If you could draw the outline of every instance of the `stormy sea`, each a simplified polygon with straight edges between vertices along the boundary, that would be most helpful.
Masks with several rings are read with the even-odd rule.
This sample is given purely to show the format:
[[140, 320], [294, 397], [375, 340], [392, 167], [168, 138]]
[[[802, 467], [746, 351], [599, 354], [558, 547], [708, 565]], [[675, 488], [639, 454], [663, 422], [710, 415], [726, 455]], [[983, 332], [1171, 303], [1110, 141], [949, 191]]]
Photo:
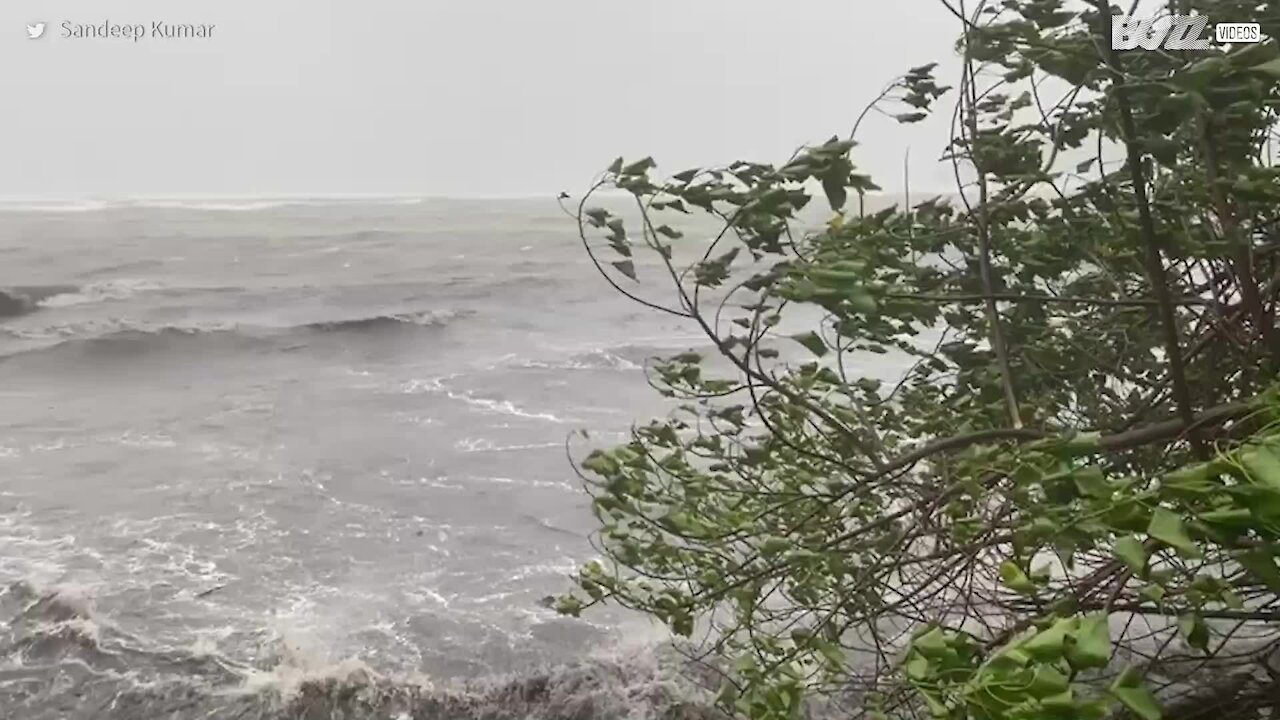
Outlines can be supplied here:
[[595, 524], [569, 456], [621, 439], [633, 421], [667, 411], [642, 372], [646, 358], [699, 345], [695, 330], [620, 297], [598, 276], [569, 221], [552, 201], [352, 200], [0, 204], [0, 716], [8, 720], [147, 720], [163, 718], [659, 718], [703, 715], [698, 682], [662, 649], [663, 633], [643, 619], [608, 610], [569, 620], [541, 606], [539, 598], [569, 589], [568, 574], [594, 554], [588, 537]]

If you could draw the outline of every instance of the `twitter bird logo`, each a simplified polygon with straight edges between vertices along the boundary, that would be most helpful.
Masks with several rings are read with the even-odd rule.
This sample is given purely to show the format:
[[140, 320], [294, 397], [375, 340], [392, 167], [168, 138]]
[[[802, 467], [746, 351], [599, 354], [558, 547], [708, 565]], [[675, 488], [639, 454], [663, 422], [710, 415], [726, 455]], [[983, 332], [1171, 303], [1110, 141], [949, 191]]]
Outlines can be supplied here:
[[35, 24], [30, 24], [26, 26], [29, 39], [38, 39], [43, 36], [46, 25], [43, 21]]

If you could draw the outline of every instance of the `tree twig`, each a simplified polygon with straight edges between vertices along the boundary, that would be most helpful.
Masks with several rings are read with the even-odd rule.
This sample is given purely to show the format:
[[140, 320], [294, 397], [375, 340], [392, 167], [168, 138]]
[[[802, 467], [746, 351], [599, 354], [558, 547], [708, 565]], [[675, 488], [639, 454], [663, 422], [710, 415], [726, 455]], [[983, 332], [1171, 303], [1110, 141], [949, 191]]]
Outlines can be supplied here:
[[[991, 240], [988, 209], [989, 195], [986, 172], [974, 147], [978, 140], [976, 78], [973, 67], [970, 43], [972, 30], [967, 24], [963, 35], [964, 51], [964, 75], [962, 85], [963, 114], [968, 128], [969, 158], [975, 169], [979, 190], [979, 203], [975, 217], [979, 248], [980, 277], [984, 294], [988, 296], [984, 303], [988, 324], [989, 338], [1001, 378], [1007, 408], [1013, 428], [1021, 428], [1023, 424], [1021, 418], [1005, 339], [996, 302], [992, 297], [995, 291], [991, 262]], [[961, 14], [966, 14], [963, 0], [959, 4]]]
[[[1187, 381], [1173, 304], [1146, 187], [1146, 178], [1142, 163], [1142, 153], [1138, 145], [1136, 128], [1127, 94], [1123, 73], [1119, 68], [1111, 43], [1113, 19], [1108, 2], [1104, 0], [1093, 0], [1099, 14], [1101, 27], [1097, 45], [1113, 79], [1113, 86], [1127, 158], [1139, 219], [1139, 228], [1145, 249], [1145, 265], [1152, 291], [1158, 304], [1164, 348], [1177, 410], [1185, 426], [1191, 428], [1195, 420], [1189, 385]], [[1205, 449], [1198, 431], [1191, 431], [1191, 441], [1198, 454], [1204, 457]]]

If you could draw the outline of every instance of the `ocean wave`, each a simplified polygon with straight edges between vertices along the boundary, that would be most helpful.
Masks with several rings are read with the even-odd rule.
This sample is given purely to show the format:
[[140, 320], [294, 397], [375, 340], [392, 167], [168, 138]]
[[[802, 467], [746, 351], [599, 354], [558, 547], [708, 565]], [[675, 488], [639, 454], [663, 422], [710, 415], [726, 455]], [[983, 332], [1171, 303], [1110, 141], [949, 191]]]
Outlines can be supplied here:
[[16, 287], [0, 289], [0, 318], [9, 318], [22, 316], [39, 310], [43, 302], [57, 296], [76, 292], [80, 289], [76, 286], [62, 285], [52, 285], [48, 286], [34, 286]]
[[0, 201], [0, 212], [73, 213], [100, 211], [111, 207], [111, 203], [105, 201], [91, 200], [66, 200], [50, 199], [48, 200], [8, 200]]
[[163, 290], [167, 286], [153, 281], [121, 279], [93, 283], [67, 291], [48, 296], [39, 301], [39, 306], [43, 308], [57, 308], [127, 299], [142, 293]]
[[69, 285], [19, 286], [8, 288], [0, 288], [0, 318], [17, 317], [48, 308], [61, 308], [130, 298], [140, 293], [164, 289], [163, 285], [150, 281], [121, 279], [88, 284], [84, 286]]
[[83, 335], [85, 328], [57, 327], [34, 332], [14, 331], [1, 331], [6, 335], [24, 341], [17, 349], [0, 355], [0, 361], [36, 356], [51, 352], [76, 350], [86, 354], [99, 356], [120, 355], [137, 355], [191, 341], [219, 336], [232, 338], [243, 343], [261, 342], [258, 338], [236, 334], [228, 329], [184, 327], [175, 326], [144, 328], [123, 326], [118, 329]]
[[509, 400], [482, 397], [469, 392], [456, 390], [448, 386], [446, 382], [459, 378], [458, 373], [450, 376], [411, 380], [403, 384], [401, 391], [405, 394], [441, 394], [450, 399], [464, 404], [483, 412], [530, 420], [536, 420], [563, 424], [581, 422], [577, 419], [558, 416], [554, 414], [527, 409], [517, 405]]
[[526, 443], [507, 445], [500, 445], [487, 438], [465, 438], [455, 443], [454, 448], [462, 452], [469, 453], [506, 452], [563, 447], [563, 442], [537, 443]]
[[451, 321], [470, 315], [468, 312], [456, 311], [420, 311], [422, 312], [398, 313], [338, 320], [330, 320], [303, 324], [298, 327], [323, 332], [358, 331], [375, 330], [407, 325], [414, 325], [422, 327], [439, 327], [447, 324]]
[[48, 662], [73, 657], [83, 659], [89, 658], [101, 660], [104, 654], [100, 647], [100, 629], [93, 615], [92, 604], [86, 593], [69, 588], [42, 593], [29, 583], [17, 582], [0, 592], [0, 606], [12, 611], [4, 641], [6, 656], [25, 665]]
[[527, 369], [568, 370], [592, 370], [631, 371], [643, 369], [643, 365], [607, 349], [598, 349], [593, 351], [577, 353], [562, 359], [522, 359], [512, 355], [512, 363], [515, 367]]
[[239, 345], [274, 347], [277, 341], [309, 334], [314, 335], [389, 332], [404, 330], [439, 329], [470, 316], [472, 312], [461, 310], [439, 310], [381, 314], [290, 324], [261, 324], [217, 323], [156, 325], [119, 320], [63, 324], [32, 329], [0, 328], [0, 335], [19, 341], [19, 347], [7, 353], [0, 353], [0, 361], [52, 351], [76, 348], [87, 352], [140, 353], [179, 343], [221, 339]]
[[509, 354], [489, 363], [483, 369], [490, 370], [520, 369], [564, 371], [608, 371], [631, 372], [643, 370], [650, 361], [704, 345], [697, 341], [706, 340], [701, 336], [660, 336], [651, 338], [637, 338], [628, 343], [592, 349], [574, 348], [561, 348], [546, 356], [530, 357], [519, 354]]
[[150, 648], [114, 635], [109, 624], [102, 624], [84, 597], [66, 589], [42, 590], [22, 581], [0, 591], [5, 623], [0, 634], [0, 708], [27, 720], [135, 720], [139, 718], [297, 720], [328, 717], [368, 720], [495, 718], [603, 720], [723, 720], [723, 716], [711, 707], [711, 675], [650, 640], [623, 647], [602, 647], [576, 662], [551, 665], [517, 674], [441, 682], [414, 672], [383, 673], [354, 656], [331, 662], [322, 650], [276, 636], [275, 652], [250, 665], [219, 655], [215, 642], [196, 643], [187, 648]]
[[540, 412], [523, 408], [510, 401], [479, 397], [469, 393], [457, 392], [446, 392], [447, 397], [460, 402], [484, 412], [531, 420], [537, 420], [558, 423], [567, 423], [578, 422], [574, 419], [561, 417], [548, 412]]

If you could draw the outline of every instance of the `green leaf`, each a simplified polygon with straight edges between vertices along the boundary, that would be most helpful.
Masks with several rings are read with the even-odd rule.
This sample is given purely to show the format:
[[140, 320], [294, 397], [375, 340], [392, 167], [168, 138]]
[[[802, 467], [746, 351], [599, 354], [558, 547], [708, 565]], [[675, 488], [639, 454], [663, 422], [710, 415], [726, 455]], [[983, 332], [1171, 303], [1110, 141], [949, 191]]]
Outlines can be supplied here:
[[594, 227], [600, 228], [605, 226], [611, 216], [609, 212], [601, 208], [592, 208], [587, 210], [583, 213], [588, 219], [590, 224]]
[[1141, 685], [1113, 685], [1110, 689], [1110, 693], [1125, 706], [1128, 710], [1144, 720], [1161, 720], [1163, 713], [1159, 703], [1148, 689]]
[[1076, 706], [1076, 702], [1072, 688], [1069, 685], [1066, 689], [1059, 693], [1040, 698], [1041, 705], [1045, 710], [1059, 716], [1076, 718], [1074, 711]]
[[1072, 636], [1072, 641], [1068, 646], [1066, 656], [1071, 666], [1077, 670], [1081, 669], [1105, 667], [1111, 659], [1112, 649], [1108, 616], [1104, 613], [1097, 613], [1080, 618], [1078, 629]]
[[626, 176], [639, 175], [644, 173], [655, 166], [656, 164], [652, 157], [646, 157], [636, 162], [623, 167], [620, 174]]
[[822, 178], [822, 186], [830, 206], [833, 211], [839, 211], [844, 205], [847, 199], [847, 194], [844, 183], [844, 178], [832, 175], [827, 175]]
[[1231, 51], [1226, 58], [1236, 67], [1249, 67], [1280, 56], [1280, 47], [1272, 42], [1253, 44], [1239, 44], [1232, 47]]
[[592, 451], [581, 463], [581, 467], [587, 470], [606, 477], [614, 474], [620, 471], [621, 467], [612, 454], [597, 449]]
[[1264, 550], [1251, 550], [1240, 555], [1237, 560], [1253, 577], [1260, 581], [1272, 591], [1280, 592], [1280, 571], [1277, 567], [1273, 556]]
[[761, 554], [767, 557], [774, 557], [778, 555], [792, 547], [791, 541], [784, 537], [776, 536], [768, 536], [760, 546], [760, 550]]
[[843, 290], [857, 288], [866, 280], [866, 276], [858, 270], [850, 269], [839, 269], [834, 268], [814, 268], [808, 272], [808, 276], [816, 284], [828, 288]]
[[1020, 567], [1012, 561], [1006, 560], [999, 566], [999, 574], [1003, 584], [1019, 593], [1032, 594], [1036, 593], [1036, 585], [1031, 581]]
[[1196, 558], [1202, 555], [1199, 547], [1187, 534], [1182, 518], [1177, 514], [1165, 508], [1156, 508], [1153, 514], [1147, 530], [1148, 535], [1174, 548], [1183, 556], [1189, 558]]
[[733, 247], [723, 255], [716, 258], [697, 263], [694, 267], [695, 280], [700, 285], [712, 287], [718, 286], [729, 278], [729, 269], [740, 251], [740, 247]]
[[634, 262], [630, 260], [611, 262], [613, 267], [633, 281], [638, 281], [635, 269]]
[[1055, 669], [1052, 665], [1044, 664], [1035, 668], [1034, 675], [1026, 691], [1034, 697], [1046, 697], [1055, 695], [1068, 690], [1070, 686], [1067, 676]]
[[1207, 649], [1209, 638], [1208, 628], [1202, 617], [1197, 614], [1183, 614], [1178, 621], [1178, 627], [1189, 646], [1203, 651]]
[[1077, 617], [1059, 619], [1048, 628], [1037, 633], [1021, 644], [1021, 648], [1037, 659], [1046, 662], [1055, 661], [1064, 655], [1066, 641], [1068, 634], [1074, 632], [1079, 622]]
[[858, 287], [851, 290], [847, 296], [850, 307], [850, 309], [859, 314], [870, 314], [875, 312], [877, 308], [876, 301], [869, 291], [862, 287]]
[[1167, 591], [1163, 586], [1156, 584], [1149, 584], [1142, 587], [1139, 591], [1139, 596], [1151, 602], [1158, 604], [1162, 602], [1167, 595]]
[[573, 617], [579, 617], [584, 605], [580, 600], [572, 596], [566, 595], [556, 599], [553, 608], [557, 613]]
[[1241, 453], [1239, 459], [1253, 482], [1274, 489], [1280, 489], [1280, 458], [1267, 447], [1258, 447], [1247, 452]]
[[1210, 525], [1218, 525], [1230, 528], [1247, 529], [1251, 524], [1253, 516], [1250, 510], [1246, 508], [1231, 507], [1199, 513], [1196, 518]]
[[995, 672], [1002, 673], [1015, 672], [1026, 667], [1031, 660], [1031, 656], [1016, 643], [1008, 645], [992, 656], [990, 660], [986, 663], [986, 667]]
[[1197, 498], [1220, 490], [1220, 486], [1215, 480], [1220, 471], [1213, 463], [1199, 463], [1167, 473], [1161, 479], [1161, 487], [1167, 489], [1175, 491], [1182, 495]]
[[1117, 559], [1121, 560], [1135, 575], [1141, 575], [1146, 567], [1147, 559], [1147, 553], [1142, 541], [1131, 535], [1120, 538], [1116, 541], [1113, 551]]
[[916, 638], [912, 643], [912, 647], [925, 656], [933, 658], [946, 655], [949, 649], [946, 640], [946, 636], [939, 627], [934, 626]]
[[1086, 497], [1105, 499], [1111, 497], [1113, 490], [1107, 483], [1102, 469], [1095, 466], [1090, 466], [1074, 471], [1071, 477], [1079, 492]]
[[814, 638], [813, 643], [826, 662], [833, 668], [842, 668], [846, 662], [843, 650], [838, 645], [821, 638]]
[[685, 611], [672, 615], [670, 625], [671, 629], [677, 636], [686, 638], [690, 637], [693, 631], [693, 617]]
[[[1175, 75], [1174, 80], [1185, 87], [1206, 88], [1216, 81], [1220, 82], [1223, 75], [1231, 71], [1230, 65], [1226, 59], [1220, 56], [1215, 55], [1197, 61], [1189, 65]], [[1264, 72], [1263, 66], [1259, 66], [1252, 69]]]
[[670, 239], [679, 239], [683, 237], [683, 233], [673, 229], [666, 225], [660, 225], [654, 231]]
[[1277, 58], [1253, 67], [1252, 70], [1269, 75], [1280, 80], [1280, 58]]
[[922, 654], [918, 652], [914, 652], [910, 654], [905, 666], [907, 677], [914, 680], [924, 680], [930, 675], [931, 669], [931, 665], [928, 659]]
[[621, 170], [624, 162], [623, 157], [620, 156], [613, 161], [608, 168], [608, 172], [614, 174], [618, 174]]
[[817, 333], [810, 331], [808, 332], [792, 336], [792, 338], [808, 349], [817, 356], [822, 356], [828, 353], [827, 345]]
[[1033, 443], [1029, 447], [1043, 450], [1059, 457], [1069, 458], [1092, 454], [1098, 452], [1101, 448], [1101, 433], [1095, 431], [1086, 433], [1076, 432], [1060, 438], [1051, 438]]
[[932, 716], [942, 720], [951, 717], [951, 708], [931, 692], [924, 692], [926, 703]]

